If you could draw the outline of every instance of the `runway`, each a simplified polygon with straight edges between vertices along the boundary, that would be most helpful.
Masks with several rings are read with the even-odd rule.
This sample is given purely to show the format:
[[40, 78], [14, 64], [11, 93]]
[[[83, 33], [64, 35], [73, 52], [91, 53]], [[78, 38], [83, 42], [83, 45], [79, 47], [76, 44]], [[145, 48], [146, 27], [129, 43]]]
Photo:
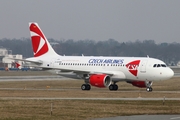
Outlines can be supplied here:
[[0, 76], [0, 81], [38, 81], [53, 80], [65, 80], [63, 79], [69, 80], [73, 80], [75, 79], [66, 78], [61, 76], [53, 75], [55, 76], [51, 75], [53, 76]]
[[121, 116], [115, 117], [105, 118], [93, 119], [96, 120], [180, 120], [180, 115], [135, 115], [131, 116]]

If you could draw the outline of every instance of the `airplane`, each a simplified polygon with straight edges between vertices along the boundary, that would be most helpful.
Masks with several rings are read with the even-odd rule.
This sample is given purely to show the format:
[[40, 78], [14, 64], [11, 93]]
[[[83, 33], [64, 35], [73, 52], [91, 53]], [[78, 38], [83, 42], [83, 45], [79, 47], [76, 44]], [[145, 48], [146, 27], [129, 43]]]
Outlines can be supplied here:
[[117, 91], [118, 87], [117, 82], [124, 81], [131, 84], [136, 87], [145, 88], [147, 92], [151, 92], [153, 90], [151, 86], [152, 86], [153, 81], [160, 81], [169, 79], [174, 76], [174, 72], [162, 61], [158, 59], [154, 58], [150, 58], [149, 56], [145, 57], [126, 57], [92, 56], [62, 56], [57, 54], [51, 46], [44, 34], [37, 23], [31, 22], [29, 25], [30, 33], [34, 55], [34, 57], [24, 59], [25, 62], [30, 62], [31, 66], [35, 66], [41, 68], [45, 70], [58, 70], [59, 75], [71, 78], [79, 79], [84, 79], [84, 83], [81, 87], [82, 90], [90, 90], [92, 85], [93, 86], [101, 88], [108, 87], [110, 91]]
[[17, 62], [15, 62], [15, 66], [16, 68], [20, 68], [21, 65]]
[[[13, 68], [9, 68], [9, 70], [16, 70], [16, 71], [21, 70], [21, 71], [27, 71], [30, 70], [30, 68], [23, 66], [20, 63], [17, 62], [12, 62], [12, 64], [14, 67]], [[13, 58], [9, 58], [9, 59], [13, 59]], [[19, 60], [19, 59], [16, 59], [16, 60]], [[15, 59], [14, 60], [15, 60]], [[21, 59], [20, 60], [21, 60]]]

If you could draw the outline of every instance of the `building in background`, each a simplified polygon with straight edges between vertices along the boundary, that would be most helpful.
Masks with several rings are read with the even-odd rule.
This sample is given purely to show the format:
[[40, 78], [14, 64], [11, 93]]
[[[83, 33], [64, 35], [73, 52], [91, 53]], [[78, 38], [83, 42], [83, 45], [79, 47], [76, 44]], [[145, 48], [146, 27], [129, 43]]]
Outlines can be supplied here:
[[[18, 54], [16, 55], [12, 55], [12, 50], [9, 50], [5, 48], [1, 47], [0, 48], [0, 68], [3, 69], [7, 68], [5, 69], [10, 68], [16, 68], [16, 64], [13, 64], [17, 62], [18, 64], [22, 65], [22, 61], [18, 61], [12, 60], [15, 59], [23, 59], [23, 55]], [[13, 59], [9, 59], [9, 58], [13, 58]]]

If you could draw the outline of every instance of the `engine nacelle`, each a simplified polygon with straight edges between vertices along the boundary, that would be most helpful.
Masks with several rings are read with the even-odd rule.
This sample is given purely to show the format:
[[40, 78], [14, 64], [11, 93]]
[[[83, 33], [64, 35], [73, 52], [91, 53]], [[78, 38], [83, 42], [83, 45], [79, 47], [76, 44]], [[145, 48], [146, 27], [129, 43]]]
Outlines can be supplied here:
[[129, 83], [133, 85], [134, 86], [142, 88], [145, 88], [152, 85], [152, 82], [150, 81], [127, 81], [127, 83]]
[[93, 74], [95, 75], [91, 75], [89, 79], [89, 83], [93, 86], [100, 87], [108, 87], [111, 83], [111, 77], [105, 74]]

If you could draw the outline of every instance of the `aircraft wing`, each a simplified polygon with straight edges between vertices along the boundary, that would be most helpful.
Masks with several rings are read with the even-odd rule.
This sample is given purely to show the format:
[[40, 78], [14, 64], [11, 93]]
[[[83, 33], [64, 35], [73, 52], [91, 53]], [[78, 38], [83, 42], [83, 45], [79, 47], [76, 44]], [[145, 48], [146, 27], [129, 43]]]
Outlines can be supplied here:
[[55, 69], [56, 70], [60, 70], [62, 72], [72, 72], [78, 74], [104, 74], [112, 76], [114, 75], [114, 73], [109, 71], [96, 71], [82, 70], [77, 70], [63, 69], [57, 69], [59, 68]]

